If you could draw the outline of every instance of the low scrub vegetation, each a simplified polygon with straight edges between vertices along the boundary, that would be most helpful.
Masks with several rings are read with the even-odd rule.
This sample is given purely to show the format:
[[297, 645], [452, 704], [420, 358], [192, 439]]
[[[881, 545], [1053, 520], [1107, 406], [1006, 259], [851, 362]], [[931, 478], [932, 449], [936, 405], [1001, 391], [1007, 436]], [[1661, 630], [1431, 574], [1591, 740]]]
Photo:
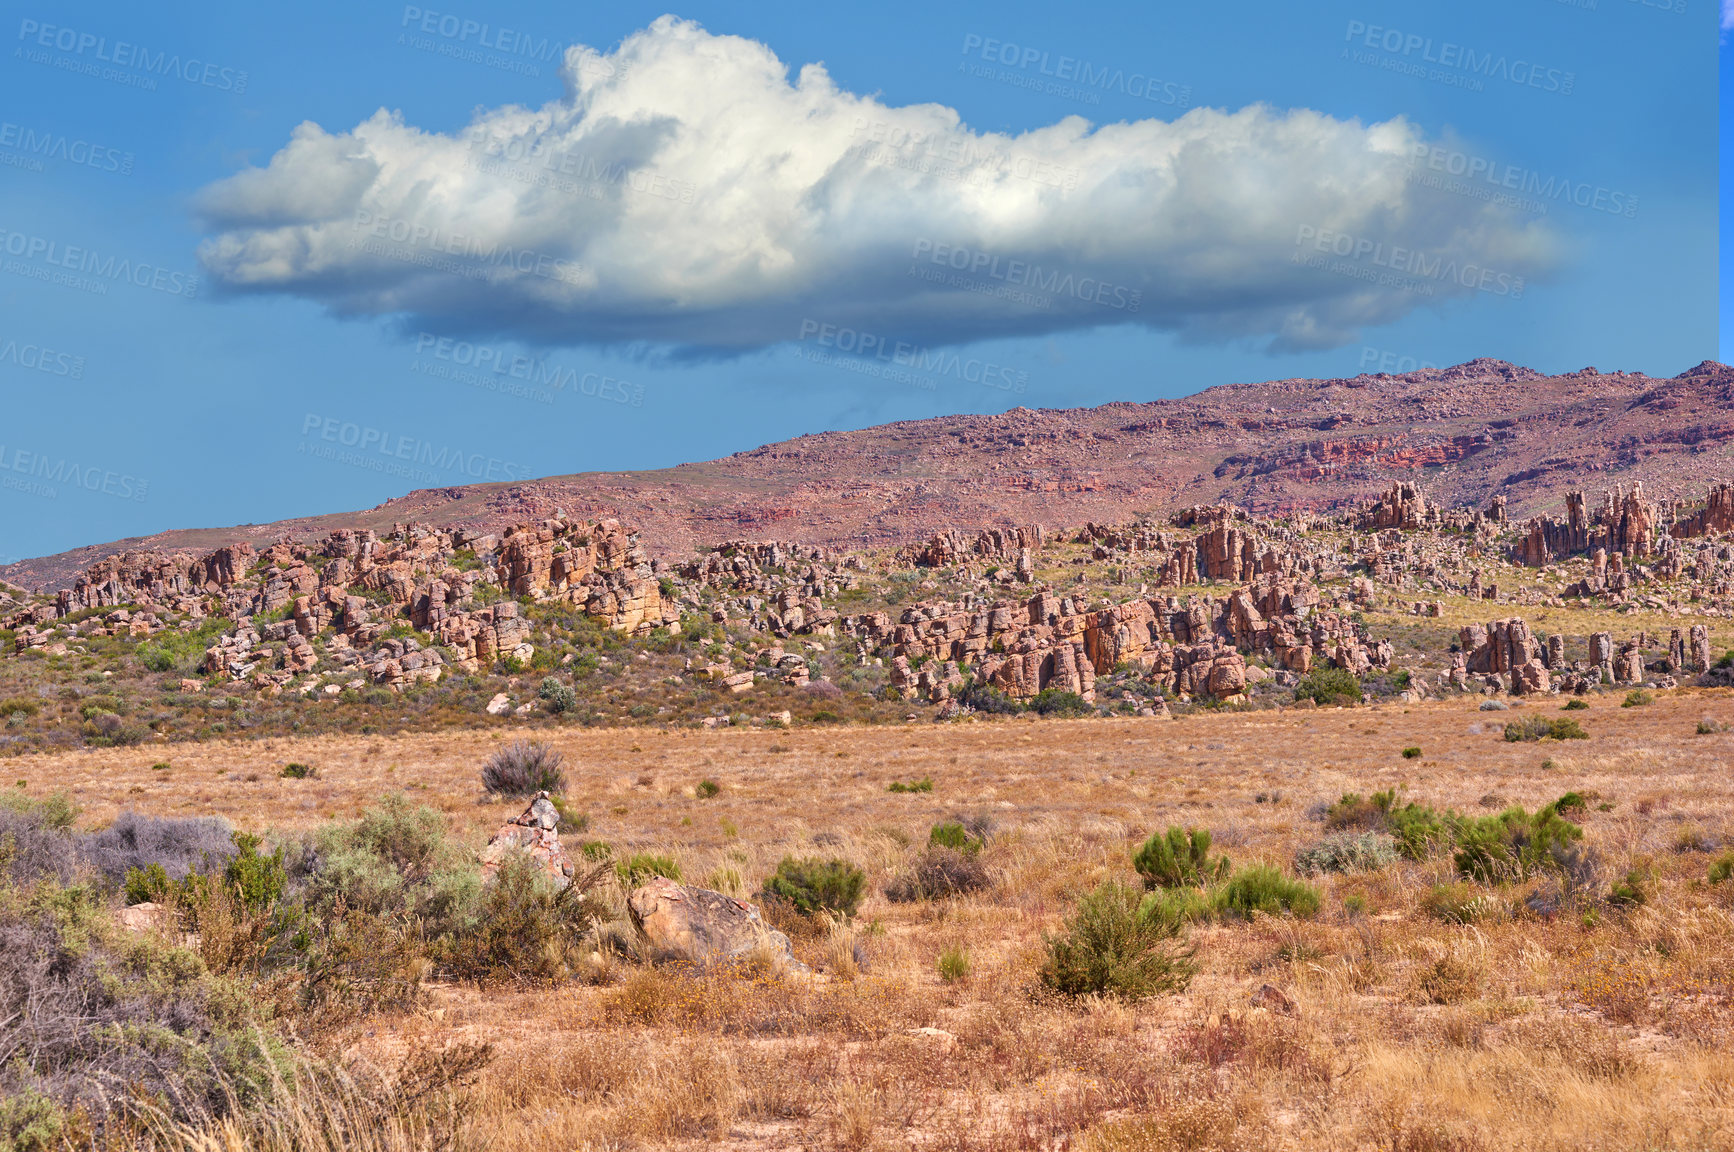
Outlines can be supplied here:
[[508, 798], [530, 797], [540, 791], [564, 793], [566, 785], [562, 754], [539, 741], [517, 740], [500, 748], [490, 756], [481, 771], [481, 783], [486, 792]]

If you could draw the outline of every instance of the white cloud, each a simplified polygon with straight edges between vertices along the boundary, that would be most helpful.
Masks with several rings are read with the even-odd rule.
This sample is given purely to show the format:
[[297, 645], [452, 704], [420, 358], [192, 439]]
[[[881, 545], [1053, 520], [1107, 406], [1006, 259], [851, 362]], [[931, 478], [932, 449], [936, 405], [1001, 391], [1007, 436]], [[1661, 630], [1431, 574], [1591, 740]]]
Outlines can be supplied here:
[[[767, 46], [665, 16], [606, 56], [576, 47], [564, 59], [565, 96], [536, 110], [514, 105], [480, 112], [462, 134], [425, 133], [383, 110], [344, 134], [303, 123], [270, 162], [208, 187], [199, 205], [213, 233], [199, 248], [205, 269], [230, 290], [289, 293], [321, 301], [341, 315], [393, 315], [422, 328], [562, 343], [649, 343], [688, 352], [747, 350], [795, 338], [813, 320], [925, 344], [1133, 322], [1208, 340], [1256, 337], [1277, 348], [1333, 346], [1430, 302], [1476, 294], [1470, 269], [1530, 277], [1552, 264], [1551, 234], [1479, 199], [1425, 188], [1408, 177], [1420, 130], [1402, 119], [1372, 124], [1262, 106], [1095, 126], [1076, 116], [1017, 136], [970, 131], [955, 110], [936, 104], [894, 107], [838, 89], [821, 65], [806, 65], [794, 79]], [[1304, 228], [1386, 245], [1323, 270], [1295, 262]], [[1444, 273], [1408, 278], [1425, 292], [1372, 283], [1395, 243]], [[968, 253], [965, 271], [931, 262], [941, 245]]]

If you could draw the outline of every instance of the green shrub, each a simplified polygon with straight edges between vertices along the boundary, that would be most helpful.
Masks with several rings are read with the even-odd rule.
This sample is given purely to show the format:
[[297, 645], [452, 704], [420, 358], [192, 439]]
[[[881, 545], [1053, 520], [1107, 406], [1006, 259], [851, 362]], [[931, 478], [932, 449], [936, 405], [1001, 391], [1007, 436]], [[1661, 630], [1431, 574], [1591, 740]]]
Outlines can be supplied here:
[[934, 784], [930, 777], [925, 777], [919, 780], [909, 782], [893, 781], [887, 787], [888, 793], [901, 794], [928, 793], [933, 792]]
[[40, 707], [36, 701], [26, 697], [10, 697], [0, 701], [0, 717], [19, 715], [32, 718], [40, 713]]
[[1437, 845], [1449, 840], [1459, 818], [1457, 814], [1412, 801], [1398, 807], [1396, 789], [1389, 789], [1364, 797], [1357, 793], [1346, 793], [1326, 810], [1325, 826], [1328, 831], [1362, 830], [1387, 833], [1396, 840], [1398, 850], [1403, 856], [1415, 860], [1426, 859]]
[[1655, 874], [1652, 866], [1646, 862], [1629, 869], [1612, 887], [1608, 899], [1609, 904], [1630, 908], [1638, 907], [1649, 903], [1655, 884]]
[[578, 705], [578, 698], [573, 687], [550, 675], [542, 681], [538, 693], [539, 698], [545, 702], [552, 713], [561, 714], [575, 710]]
[[976, 712], [992, 715], [1006, 715], [1022, 713], [1025, 709], [1023, 705], [991, 685], [983, 682], [971, 682], [964, 687], [957, 697], [960, 704]]
[[1401, 754], [1404, 759], [1417, 759], [1422, 755], [1422, 751], [1420, 747], [1416, 746], [1408, 746], [1401, 749]]
[[1311, 846], [1297, 851], [1295, 859], [1295, 870], [1299, 873], [1347, 872], [1376, 870], [1395, 862], [1399, 857], [1398, 844], [1394, 837], [1384, 832], [1342, 833], [1325, 837]]
[[774, 874], [765, 880], [762, 890], [764, 899], [779, 901], [804, 916], [816, 916], [821, 910], [844, 916], [852, 916], [858, 908], [864, 893], [866, 882], [865, 872], [844, 860], [784, 857]]
[[1577, 791], [1569, 791], [1553, 802], [1553, 809], [1560, 813], [1587, 811], [1588, 799]]
[[1171, 826], [1162, 834], [1152, 834], [1133, 856], [1133, 864], [1147, 889], [1203, 886], [1218, 881], [1228, 874], [1231, 864], [1226, 856], [1209, 857], [1212, 835], [1207, 829]]
[[1208, 921], [1216, 916], [1215, 893], [1196, 887], [1160, 888], [1146, 894], [1140, 907], [1142, 915], [1150, 916], [1174, 924], [1183, 924]]
[[1589, 710], [1590, 706], [1588, 702], [1580, 698], [1573, 698], [1565, 703], [1560, 710], [1565, 711]]
[[1698, 722], [1696, 726], [1696, 735], [1702, 735], [1716, 734], [1724, 730], [1718, 723], [1706, 719]]
[[678, 882], [682, 880], [681, 870], [678, 864], [672, 857], [648, 852], [638, 852], [615, 864], [616, 873], [622, 886], [628, 888], [637, 888], [655, 875]]
[[261, 837], [237, 830], [232, 837], [237, 852], [224, 871], [224, 882], [229, 891], [237, 896], [242, 906], [249, 911], [256, 912], [268, 909], [281, 898], [287, 885], [287, 875], [284, 863], [284, 848], [280, 845], [268, 856], [259, 852]]
[[1295, 700], [1311, 699], [1321, 706], [1335, 704], [1359, 704], [1364, 696], [1361, 681], [1350, 671], [1328, 665], [1317, 665], [1307, 672], [1296, 685], [1294, 695]]
[[164, 901], [173, 890], [173, 884], [162, 864], [153, 862], [144, 868], [130, 868], [122, 885], [126, 904], [130, 905]]
[[1539, 741], [1545, 739], [1565, 740], [1570, 739], [1588, 739], [1589, 735], [1576, 720], [1567, 718], [1550, 719], [1542, 716], [1531, 716], [1509, 722], [1504, 729], [1504, 739], [1508, 742]]
[[1421, 899], [1420, 906], [1424, 913], [1436, 919], [1451, 923], [1467, 924], [1491, 918], [1499, 912], [1499, 904], [1495, 897], [1474, 884], [1460, 881], [1452, 883], [1434, 885]]
[[938, 974], [943, 983], [952, 983], [966, 979], [969, 974], [971, 966], [969, 952], [958, 944], [946, 947], [940, 954], [937, 963]]
[[1544, 869], [1558, 871], [1563, 865], [1562, 852], [1584, 835], [1580, 827], [1564, 819], [1551, 804], [1532, 814], [1515, 805], [1494, 816], [1465, 819], [1457, 828], [1454, 862], [1460, 875], [1486, 883], [1525, 880]]
[[1254, 913], [1275, 914], [1286, 912], [1303, 917], [1315, 915], [1320, 906], [1320, 895], [1317, 889], [1303, 881], [1286, 876], [1276, 867], [1266, 864], [1254, 864], [1236, 871], [1215, 894], [1213, 902], [1218, 912], [1246, 917]]
[[1626, 708], [1643, 706], [1652, 703], [1654, 699], [1652, 694], [1641, 689], [1630, 691], [1622, 702], [1621, 706]]
[[984, 846], [983, 841], [974, 835], [962, 823], [955, 821], [947, 821], [935, 825], [930, 829], [929, 845], [947, 848], [972, 856], [978, 854]]
[[1180, 943], [1180, 922], [1144, 913], [1138, 891], [1108, 880], [1082, 899], [1062, 934], [1043, 937], [1047, 955], [1039, 976], [1044, 987], [1067, 996], [1104, 995], [1131, 1001], [1185, 990], [1196, 971], [1192, 950]]
[[284, 778], [301, 779], [317, 778], [318, 772], [315, 766], [297, 762], [288, 764], [280, 771], [280, 776]]
[[471, 855], [450, 831], [446, 815], [431, 806], [413, 804], [401, 794], [390, 794], [364, 811], [357, 821], [323, 825], [309, 837], [316, 865], [303, 882], [302, 899], [316, 921], [336, 916], [341, 908], [352, 909], [397, 920], [417, 920], [435, 935], [460, 929], [472, 916], [482, 886]]
[[464, 931], [440, 942], [437, 952], [445, 967], [461, 978], [483, 983], [506, 981], [522, 984], [548, 984], [572, 976], [588, 953], [584, 938], [606, 913], [591, 891], [606, 869], [600, 868], [558, 890], [534, 860], [524, 853], [513, 853], [504, 860], [492, 883], [485, 888], [474, 923]]
[[703, 779], [695, 787], [695, 795], [702, 800], [714, 797], [720, 793], [722, 787], [714, 781], [709, 779]]
[[1078, 694], [1060, 689], [1049, 688], [1041, 690], [1030, 702], [1029, 709], [1042, 715], [1075, 716], [1093, 714], [1096, 710]]
[[1713, 886], [1727, 881], [1734, 877], [1734, 850], [1724, 854], [1712, 863], [1709, 867], [1707, 875], [1707, 882]]

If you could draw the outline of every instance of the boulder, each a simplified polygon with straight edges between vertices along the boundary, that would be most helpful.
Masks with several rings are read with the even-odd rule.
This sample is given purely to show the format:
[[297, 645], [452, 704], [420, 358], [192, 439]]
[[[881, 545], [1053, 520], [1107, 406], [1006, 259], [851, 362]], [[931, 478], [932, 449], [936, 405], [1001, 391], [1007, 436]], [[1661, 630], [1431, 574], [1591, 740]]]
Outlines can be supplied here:
[[654, 953], [662, 957], [700, 965], [725, 963], [746, 957], [764, 944], [795, 970], [806, 971], [805, 966], [794, 958], [788, 936], [767, 926], [754, 905], [711, 890], [681, 884], [664, 877], [654, 877], [629, 895], [627, 903], [633, 920]]
[[480, 858], [484, 879], [492, 879], [508, 856], [517, 850], [527, 853], [543, 873], [559, 887], [564, 889], [572, 880], [575, 873], [574, 863], [561, 844], [557, 830], [559, 815], [547, 792], [542, 791], [522, 814], [505, 824], [493, 835]]
[[176, 921], [173, 911], [168, 907], [154, 902], [144, 902], [123, 908], [117, 915], [117, 919], [122, 928], [133, 933], [164, 932], [174, 929]]

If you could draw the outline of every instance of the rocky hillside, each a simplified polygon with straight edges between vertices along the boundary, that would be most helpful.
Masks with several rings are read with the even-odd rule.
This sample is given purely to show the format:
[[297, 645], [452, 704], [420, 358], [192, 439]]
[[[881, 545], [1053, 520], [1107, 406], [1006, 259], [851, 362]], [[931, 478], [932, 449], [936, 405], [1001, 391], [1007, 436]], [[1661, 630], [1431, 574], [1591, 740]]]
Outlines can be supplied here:
[[34, 589], [66, 588], [90, 563], [127, 549], [198, 553], [243, 541], [261, 549], [282, 538], [311, 542], [339, 529], [387, 531], [395, 524], [419, 522], [483, 533], [558, 514], [581, 519], [616, 517], [637, 526], [651, 555], [677, 559], [714, 540], [757, 538], [829, 546], [914, 542], [957, 527], [1125, 522], [1136, 515], [1222, 501], [1265, 514], [1345, 509], [1378, 495], [1393, 481], [1421, 481], [1437, 503], [1480, 507], [1502, 494], [1513, 520], [1558, 507], [1568, 490], [1640, 482], [1660, 497], [1699, 491], [1734, 468], [1734, 368], [1709, 361], [1670, 380], [1590, 368], [1553, 378], [1498, 360], [1480, 359], [1449, 368], [1336, 380], [1288, 380], [1220, 386], [1186, 398], [1088, 408], [957, 416], [806, 436], [713, 461], [648, 472], [589, 473], [524, 482], [416, 491], [365, 511], [230, 528], [175, 531], [89, 547], [0, 569], [0, 578]]

